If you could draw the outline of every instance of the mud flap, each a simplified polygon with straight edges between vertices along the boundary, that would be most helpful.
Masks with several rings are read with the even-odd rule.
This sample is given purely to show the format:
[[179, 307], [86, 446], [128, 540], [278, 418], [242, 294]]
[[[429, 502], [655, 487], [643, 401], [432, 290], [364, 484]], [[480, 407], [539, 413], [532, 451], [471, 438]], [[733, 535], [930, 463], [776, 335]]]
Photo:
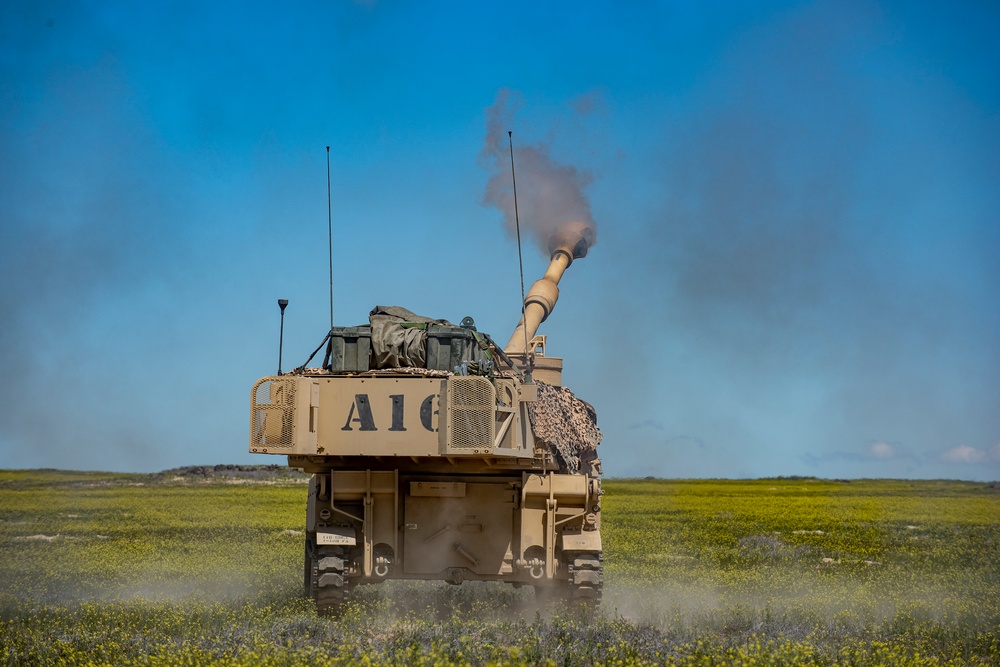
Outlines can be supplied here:
[[560, 535], [561, 543], [561, 547], [564, 552], [602, 552], [602, 545], [600, 532], [596, 530], [586, 531], [565, 531]]

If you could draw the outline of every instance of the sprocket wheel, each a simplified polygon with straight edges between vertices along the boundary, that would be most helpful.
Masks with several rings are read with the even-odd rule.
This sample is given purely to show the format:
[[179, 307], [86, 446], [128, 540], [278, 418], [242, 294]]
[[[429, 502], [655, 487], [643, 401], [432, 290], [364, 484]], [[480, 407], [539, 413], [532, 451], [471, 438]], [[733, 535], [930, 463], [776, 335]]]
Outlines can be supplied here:
[[591, 617], [598, 609], [602, 600], [603, 588], [603, 554], [599, 552], [563, 552], [562, 561], [567, 577], [553, 581], [547, 585], [535, 585], [536, 599], [540, 607], [545, 607], [554, 601], [571, 609], [579, 609]]

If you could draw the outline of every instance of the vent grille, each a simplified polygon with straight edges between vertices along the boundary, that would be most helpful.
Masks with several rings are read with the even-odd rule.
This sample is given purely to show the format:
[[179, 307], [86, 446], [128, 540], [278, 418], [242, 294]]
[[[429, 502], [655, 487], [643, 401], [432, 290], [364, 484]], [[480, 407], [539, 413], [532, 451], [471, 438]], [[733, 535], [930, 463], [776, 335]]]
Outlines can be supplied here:
[[294, 416], [296, 383], [294, 379], [282, 379], [266, 378], [259, 381], [252, 390], [251, 431], [250, 447], [251, 451], [282, 449], [292, 449], [294, 441]]
[[474, 450], [491, 451], [494, 443], [495, 409], [495, 391], [490, 381], [486, 378], [474, 376], [454, 376], [448, 380], [447, 394], [448, 398], [447, 410], [449, 430], [449, 448], [455, 450]]

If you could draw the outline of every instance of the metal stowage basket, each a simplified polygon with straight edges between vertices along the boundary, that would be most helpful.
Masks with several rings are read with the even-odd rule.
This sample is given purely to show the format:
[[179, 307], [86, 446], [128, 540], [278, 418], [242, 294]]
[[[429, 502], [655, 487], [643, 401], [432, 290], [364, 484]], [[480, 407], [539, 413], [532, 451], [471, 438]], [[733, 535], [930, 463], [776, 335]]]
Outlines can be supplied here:
[[250, 433], [251, 440], [250, 445], [251, 451], [255, 451], [292, 448], [294, 440], [295, 379], [264, 378], [258, 381], [252, 389], [252, 403]]

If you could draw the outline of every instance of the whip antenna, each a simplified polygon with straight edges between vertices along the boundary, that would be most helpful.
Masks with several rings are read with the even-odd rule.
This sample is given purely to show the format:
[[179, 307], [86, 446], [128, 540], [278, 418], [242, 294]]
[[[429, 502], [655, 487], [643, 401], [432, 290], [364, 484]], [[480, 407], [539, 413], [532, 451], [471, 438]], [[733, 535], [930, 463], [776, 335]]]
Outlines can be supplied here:
[[[510, 151], [513, 192], [514, 199], [515, 221], [519, 263], [521, 298], [522, 322], [524, 322], [525, 316], [525, 296], [522, 252], [517, 201], [515, 169], [514, 168], [514, 157], [512, 143], [512, 131], [508, 131]], [[526, 327], [522, 327], [524, 335], [524, 352], [525, 374], [530, 383], [531, 367], [529, 362], [527, 332]]]
[[330, 319], [331, 331], [333, 328], [334, 319], [333, 302], [333, 260], [332, 219], [331, 187], [330, 166], [330, 146], [326, 146], [327, 160], [327, 175], [328, 197], [328, 225], [329, 247], [329, 297]]

